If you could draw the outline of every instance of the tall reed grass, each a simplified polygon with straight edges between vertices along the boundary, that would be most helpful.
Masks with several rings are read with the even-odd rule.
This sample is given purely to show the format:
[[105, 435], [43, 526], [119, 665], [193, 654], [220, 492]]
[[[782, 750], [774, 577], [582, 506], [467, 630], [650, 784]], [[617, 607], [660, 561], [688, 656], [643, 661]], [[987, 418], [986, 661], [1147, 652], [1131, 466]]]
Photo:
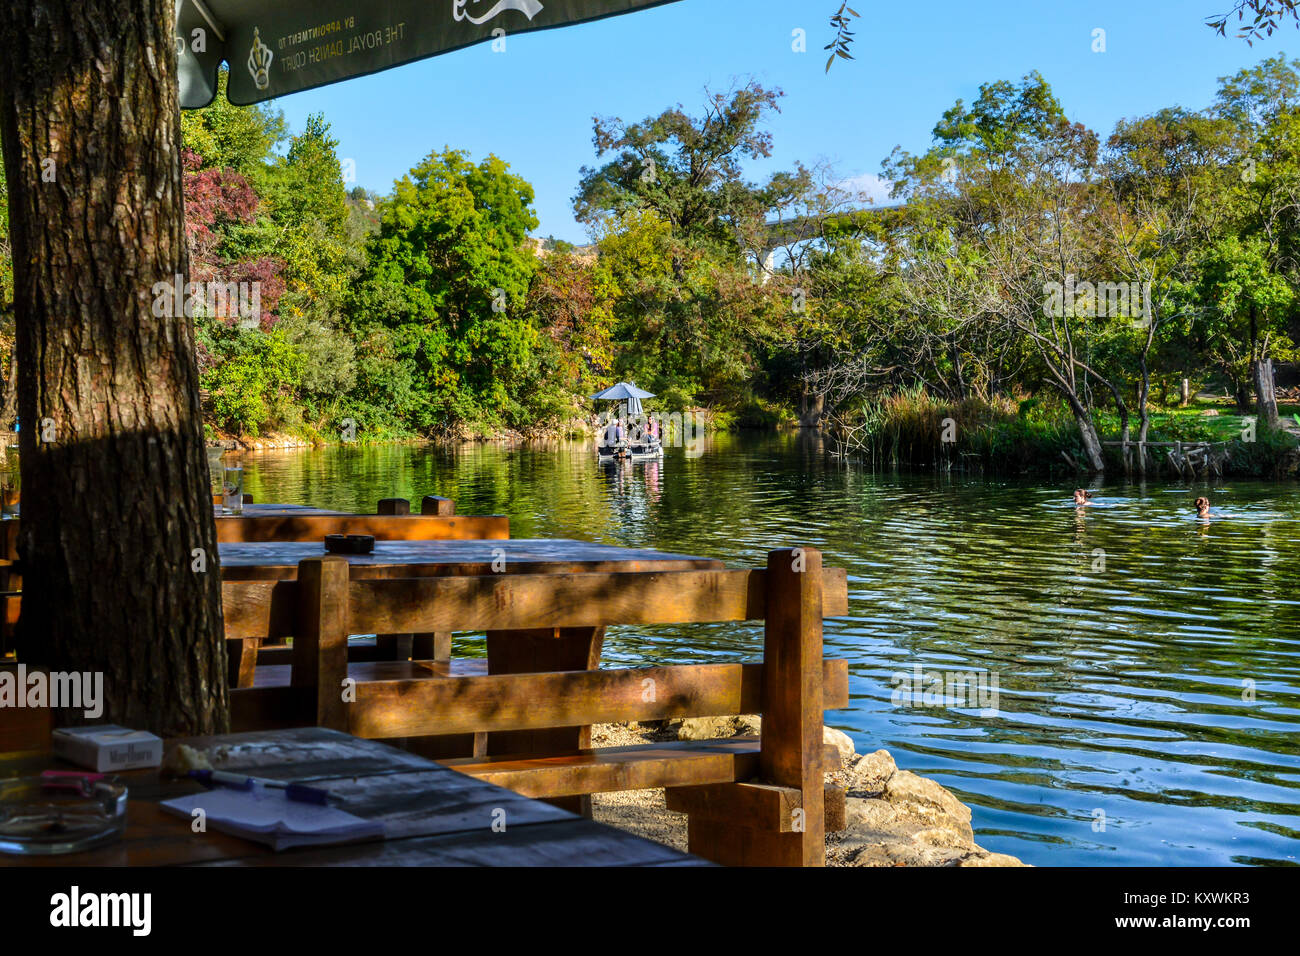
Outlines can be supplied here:
[[885, 394], [862, 405], [857, 414], [848, 419], [843, 434], [849, 443], [847, 454], [865, 457], [876, 464], [980, 472], [1045, 474], [1073, 470], [1062, 453], [1076, 461], [1083, 449], [1073, 421], [1034, 399], [1016, 399], [1002, 395], [990, 401], [972, 398], [956, 402], [935, 398], [921, 387]]

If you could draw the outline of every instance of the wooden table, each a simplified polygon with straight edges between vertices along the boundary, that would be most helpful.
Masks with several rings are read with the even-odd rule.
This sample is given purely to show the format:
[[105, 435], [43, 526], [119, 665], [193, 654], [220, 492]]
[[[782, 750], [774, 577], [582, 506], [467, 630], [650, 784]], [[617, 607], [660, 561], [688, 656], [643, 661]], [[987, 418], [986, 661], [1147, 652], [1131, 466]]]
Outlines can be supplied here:
[[[475, 575], [495, 573], [563, 573], [628, 571], [705, 570], [723, 569], [724, 565], [717, 559], [564, 539], [471, 539], [426, 541], [377, 541], [370, 555], [343, 555], [348, 559], [353, 577], [414, 577], [430, 575]], [[323, 542], [227, 542], [218, 546], [223, 575], [226, 580], [274, 580], [295, 578], [300, 560], [326, 555]]]
[[[371, 555], [346, 555], [353, 578], [519, 573], [644, 572], [725, 569], [718, 559], [564, 539], [498, 539], [494, 540], [377, 541]], [[599, 668], [605, 629], [575, 627], [486, 632], [488, 673], [495, 674], [588, 670]], [[237, 543], [220, 544], [222, 575], [228, 580], [275, 580], [296, 578], [298, 561], [325, 554], [323, 543], [301, 542]], [[590, 726], [542, 730], [493, 733], [474, 747], [488, 754], [558, 753], [586, 748], [591, 744]], [[563, 798], [562, 805], [585, 813], [590, 809], [587, 798]], [[450, 635], [440, 635], [430, 642], [438, 651], [433, 656], [441, 660], [442, 648], [450, 648]]]
[[[0, 856], [0, 866], [158, 866], [162, 865], [295, 866], [383, 865], [388, 866], [550, 866], [709, 865], [700, 859], [470, 777], [387, 745], [320, 728], [296, 729], [184, 740], [197, 748], [227, 747], [229, 756], [218, 768], [269, 778], [313, 783], [336, 794], [335, 806], [364, 818], [384, 821], [385, 839], [342, 846], [293, 849], [277, 853], [260, 844], [214, 831], [195, 835], [188, 819], [161, 810], [158, 801], [202, 791], [192, 780], [162, 780], [158, 769], [121, 773], [129, 789], [128, 827], [122, 840], [79, 854], [42, 857]], [[0, 776], [34, 775], [45, 769], [70, 767], [46, 755], [0, 755]]]

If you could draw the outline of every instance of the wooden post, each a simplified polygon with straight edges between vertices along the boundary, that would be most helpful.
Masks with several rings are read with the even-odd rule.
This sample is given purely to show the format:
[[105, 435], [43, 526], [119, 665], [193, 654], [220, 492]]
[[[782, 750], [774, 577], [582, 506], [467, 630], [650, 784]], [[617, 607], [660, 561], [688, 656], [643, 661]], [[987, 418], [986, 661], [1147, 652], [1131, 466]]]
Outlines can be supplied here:
[[[412, 653], [415, 659], [430, 659], [438, 661], [450, 660], [452, 634], [449, 631], [430, 634], [415, 634], [415, 646]], [[421, 500], [420, 514], [449, 517], [455, 515], [455, 502], [450, 498], [434, 495], [425, 495]]]
[[299, 611], [293, 646], [292, 685], [296, 687], [314, 687], [316, 691], [316, 725], [342, 731], [347, 731], [347, 705], [343, 700], [343, 682], [347, 675], [347, 642], [349, 626], [348, 590], [349, 582], [349, 565], [345, 558], [338, 556], [304, 559], [298, 566]]
[[258, 651], [262, 643], [260, 638], [252, 637], [239, 640], [227, 640], [226, 644], [229, 654], [228, 682], [230, 687], [237, 688], [251, 687], [254, 683]]
[[826, 861], [823, 812], [824, 774], [822, 755], [824, 707], [822, 680], [823, 643], [822, 558], [820, 551], [798, 548], [773, 551], [768, 555], [764, 658], [763, 719], [759, 774], [766, 783], [800, 789], [803, 797], [804, 833], [773, 835], [784, 851], [780, 862], [786, 865], [823, 866]]
[[419, 660], [449, 661], [451, 654], [452, 632], [433, 632], [413, 635], [412, 659]]
[[389, 661], [405, 661], [413, 659], [414, 635], [408, 634], [376, 635], [377, 659]]
[[[411, 660], [414, 655], [413, 647], [414, 637], [410, 634], [378, 635], [376, 640], [381, 660]], [[404, 516], [411, 514], [409, 500], [398, 498], [379, 499], [377, 506], [377, 515]]]
[[421, 505], [421, 514], [428, 515], [453, 516], [455, 512], [455, 504], [452, 499], [434, 495], [427, 495], [422, 498]]
[[[688, 817], [689, 851], [721, 864], [735, 866], [825, 866], [825, 802], [823, 730], [822, 561], [819, 551], [796, 548], [769, 552], [765, 581], [766, 602], [759, 779], [764, 788], [788, 790], [790, 823], [782, 812], [779, 825], [774, 824], [775, 816], [752, 813], [756, 797], [753, 785], [733, 784], [715, 788], [707, 794], [709, 807], [701, 807], [699, 794], [683, 792], [669, 799], [669, 808], [702, 808]], [[733, 812], [718, 812], [729, 805]]]
[[[437, 661], [450, 661], [452, 636], [449, 631], [429, 634], [415, 634], [415, 644], [412, 656], [416, 659], [431, 659]], [[450, 498], [434, 495], [425, 495], [421, 501], [420, 514], [449, 517], [455, 515], [455, 502]]]
[[[566, 627], [529, 630], [490, 630], [486, 632], [489, 674], [531, 673], [574, 670], [597, 670], [599, 666], [605, 631], [603, 627]], [[591, 726], [577, 726], [526, 731], [493, 732], [487, 735], [486, 753], [493, 755], [520, 753], [533, 754], [558, 754], [591, 747]], [[590, 796], [553, 798], [548, 802], [585, 816], [591, 816]]]

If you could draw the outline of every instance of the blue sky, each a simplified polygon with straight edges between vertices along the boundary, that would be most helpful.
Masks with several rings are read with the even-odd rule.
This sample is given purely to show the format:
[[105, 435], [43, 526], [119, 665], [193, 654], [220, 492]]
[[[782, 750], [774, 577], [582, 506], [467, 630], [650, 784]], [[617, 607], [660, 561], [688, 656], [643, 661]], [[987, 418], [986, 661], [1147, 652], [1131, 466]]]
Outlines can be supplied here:
[[[982, 82], [1018, 78], [1034, 68], [1045, 74], [1071, 118], [1106, 134], [1117, 120], [1175, 104], [1197, 109], [1210, 104], [1220, 78], [1284, 49], [1300, 55], [1300, 32], [1291, 27], [1252, 48], [1241, 39], [1217, 37], [1202, 21], [1231, 7], [1230, 0], [936, 0], [921, 4], [856, 1], [859, 20], [854, 62], [841, 61], [824, 73], [832, 0], [685, 0], [669, 5], [591, 24], [507, 38], [503, 54], [480, 46], [275, 101], [297, 131], [311, 112], [324, 112], [340, 142], [339, 155], [354, 161], [357, 183], [381, 193], [430, 151], [450, 144], [479, 157], [495, 152], [535, 186], [539, 234], [585, 242], [585, 229], [573, 219], [571, 204], [581, 165], [595, 163], [591, 119], [596, 113], [638, 120], [679, 102], [696, 114], [705, 88], [723, 90], [749, 77], [786, 91], [781, 113], [768, 125], [775, 139], [774, 158], [753, 168], [754, 178], [797, 161], [832, 163], [840, 176], [868, 186], [894, 145], [916, 152], [927, 147], [935, 121], [959, 98], [972, 99]], [[807, 31], [807, 53], [793, 52], [792, 31]], [[1093, 53], [1093, 30], [1105, 29], [1106, 52]]]

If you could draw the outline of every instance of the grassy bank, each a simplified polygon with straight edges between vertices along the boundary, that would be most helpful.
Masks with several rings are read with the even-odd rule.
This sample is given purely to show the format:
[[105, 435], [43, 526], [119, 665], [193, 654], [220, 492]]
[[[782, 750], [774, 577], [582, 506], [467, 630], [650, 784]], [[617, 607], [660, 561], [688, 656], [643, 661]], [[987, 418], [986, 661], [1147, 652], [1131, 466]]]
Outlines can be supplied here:
[[[1029, 397], [1018, 399], [1002, 396], [988, 402], [976, 399], [954, 402], [935, 399], [921, 389], [891, 394], [864, 404], [838, 436], [849, 443], [847, 455], [876, 465], [925, 469], [936, 468], [974, 473], [1060, 477], [1080, 471], [1085, 456], [1076, 423], [1054, 398]], [[1285, 429], [1248, 428], [1253, 417], [1239, 415], [1229, 403], [1202, 401], [1184, 407], [1152, 410], [1148, 442], [1220, 442], [1227, 453], [1224, 474], [1263, 478], [1295, 477], [1300, 460], [1300, 440]], [[1102, 441], [1119, 441], [1122, 432], [1118, 415], [1101, 411], [1096, 420]], [[1125, 469], [1119, 447], [1106, 447], [1107, 472], [1121, 475]], [[1155, 452], [1156, 476], [1173, 473], [1161, 452]], [[1281, 408], [1285, 420], [1300, 412], [1300, 406]], [[1131, 439], [1137, 436], [1137, 418], [1130, 417]]]

